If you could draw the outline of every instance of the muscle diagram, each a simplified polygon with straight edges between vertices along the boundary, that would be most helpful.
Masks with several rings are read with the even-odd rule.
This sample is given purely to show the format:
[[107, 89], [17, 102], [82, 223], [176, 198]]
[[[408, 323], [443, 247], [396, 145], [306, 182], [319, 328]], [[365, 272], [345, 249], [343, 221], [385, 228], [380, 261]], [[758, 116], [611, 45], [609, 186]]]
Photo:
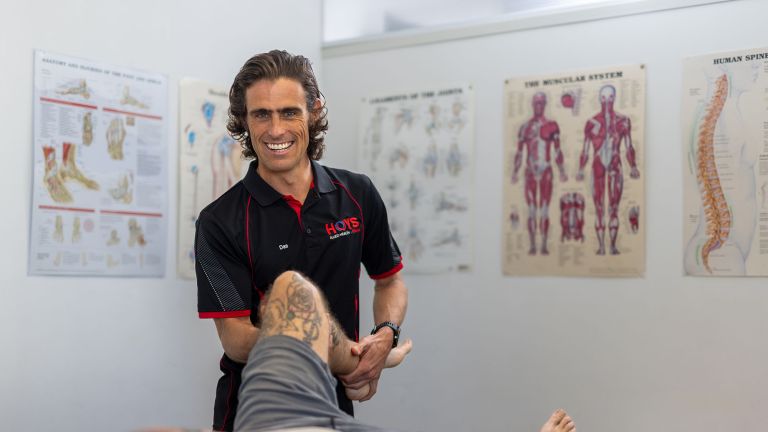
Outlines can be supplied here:
[[[526, 152], [524, 176], [524, 194], [528, 212], [527, 224], [530, 244], [529, 255], [535, 255], [539, 252], [543, 255], [549, 255], [547, 243], [550, 222], [549, 217], [549, 206], [551, 199], [553, 187], [553, 177], [552, 162], [553, 158], [557, 165], [561, 182], [567, 181], [567, 176], [564, 169], [564, 158], [560, 145], [560, 133], [558, 123], [544, 116], [544, 112], [547, 100], [544, 93], [538, 92], [532, 97], [533, 116], [520, 127], [518, 134], [517, 147], [514, 159], [512, 176], [511, 180], [513, 184], [517, 183], [519, 171], [523, 164], [523, 153]], [[537, 230], [541, 238], [541, 246], [537, 249], [536, 236]]]
[[610, 255], [618, 255], [617, 241], [619, 224], [619, 209], [623, 188], [623, 177], [620, 153], [621, 142], [625, 142], [626, 150], [626, 158], [631, 168], [630, 177], [635, 180], [641, 176], [636, 164], [635, 150], [631, 138], [631, 123], [628, 117], [614, 111], [614, 104], [616, 97], [616, 89], [611, 85], [604, 85], [599, 92], [599, 101], [601, 105], [601, 112], [589, 119], [585, 125], [583, 149], [580, 158], [576, 181], [584, 180], [584, 169], [589, 159], [590, 147], [594, 152], [590, 189], [592, 194], [596, 214], [595, 221], [595, 230], [598, 243], [597, 255], [605, 255], [605, 199], [607, 194], [608, 204], [608, 227], [610, 239]]
[[714, 137], [715, 127], [727, 99], [728, 87], [728, 80], [726, 75], [722, 75], [716, 81], [714, 94], [699, 129], [699, 137], [697, 143], [697, 179], [700, 189], [706, 224], [706, 233], [707, 239], [701, 249], [700, 254], [704, 266], [708, 272], [712, 272], [709, 263], [709, 256], [711, 252], [721, 247], [728, 238], [731, 226], [731, 214], [721, 186], [714, 155]]
[[561, 243], [569, 240], [584, 242], [584, 238], [583, 229], [584, 221], [585, 199], [583, 195], [576, 192], [563, 194], [560, 199], [560, 211], [561, 217], [560, 221], [561, 227]]
[[128, 86], [125, 86], [123, 92], [123, 97], [119, 102], [123, 105], [129, 105], [137, 107], [137, 108], [146, 109], [149, 107], [130, 95], [130, 90]]
[[144, 236], [142, 227], [138, 223], [135, 218], [130, 218], [128, 222], [129, 233], [128, 246], [132, 247], [137, 244], [140, 246], [144, 246], [146, 243]]
[[76, 85], [68, 87], [63, 88], [62, 90], [58, 90], [56, 94], [63, 95], [78, 95], [86, 99], [90, 99], [90, 92], [86, 82], [87, 81], [83, 79], [78, 81]]
[[233, 139], [228, 135], [224, 135], [215, 141], [212, 146], [211, 159], [211, 166], [213, 178], [213, 194], [212, 199], [216, 199], [235, 183], [240, 180], [240, 175], [242, 162], [241, 153], [238, 142]]
[[124, 156], [123, 153], [123, 145], [126, 135], [126, 131], [121, 117], [116, 117], [111, 120], [106, 133], [106, 137], [108, 145], [108, 153], [113, 160], [122, 160]]
[[44, 183], [49, 194], [54, 201], [61, 203], [69, 203], [73, 201], [72, 196], [64, 184], [64, 180], [56, 159], [56, 152], [54, 147], [50, 146], [44, 146], [43, 149], [45, 161], [45, 166]]
[[83, 116], [83, 121], [82, 140], [84, 145], [88, 146], [92, 143], [93, 139], [93, 128], [92, 115], [89, 111]]
[[73, 180], [78, 182], [87, 188], [93, 190], [98, 190], [99, 186], [97, 182], [86, 177], [78, 167], [76, 161], [76, 145], [66, 142], [63, 145], [63, 164], [61, 172], [63, 180]]

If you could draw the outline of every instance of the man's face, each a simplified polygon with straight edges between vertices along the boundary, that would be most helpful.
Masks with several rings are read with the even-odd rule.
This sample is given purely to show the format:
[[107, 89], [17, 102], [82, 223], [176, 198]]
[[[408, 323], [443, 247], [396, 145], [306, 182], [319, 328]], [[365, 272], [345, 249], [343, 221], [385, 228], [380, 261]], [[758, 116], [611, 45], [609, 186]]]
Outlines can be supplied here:
[[[260, 80], [251, 85], [246, 91], [245, 98], [247, 114], [246, 121], [251, 142], [259, 162], [258, 171], [262, 178], [299, 171], [306, 168], [309, 162], [307, 151], [309, 140], [309, 132], [308, 128], [311, 114], [307, 111], [305, 92], [300, 83], [292, 79], [280, 78], [276, 80]], [[321, 103], [317, 100], [316, 107]]]

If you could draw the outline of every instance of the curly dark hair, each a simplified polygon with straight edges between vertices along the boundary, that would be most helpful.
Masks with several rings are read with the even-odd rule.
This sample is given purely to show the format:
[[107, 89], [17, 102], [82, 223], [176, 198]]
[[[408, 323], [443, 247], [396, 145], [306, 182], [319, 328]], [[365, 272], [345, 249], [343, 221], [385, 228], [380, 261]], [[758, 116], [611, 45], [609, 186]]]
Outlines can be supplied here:
[[[228, 113], [227, 129], [235, 140], [239, 142], [243, 149], [243, 157], [257, 159], [257, 157], [248, 133], [246, 118], [247, 112], [245, 97], [246, 90], [254, 83], [261, 80], [276, 80], [280, 78], [286, 78], [294, 80], [301, 84], [306, 95], [307, 110], [314, 115], [308, 127], [309, 135], [309, 142], [307, 150], [308, 157], [313, 160], [319, 160], [322, 156], [325, 146], [324, 142], [325, 134], [328, 128], [327, 111], [322, 93], [320, 91], [309, 60], [305, 57], [300, 55], [294, 55], [282, 50], [272, 50], [272, 51], [255, 55], [246, 62], [236, 76], [229, 92], [230, 107]], [[314, 111], [313, 107], [317, 99], [321, 100], [321, 108]]]

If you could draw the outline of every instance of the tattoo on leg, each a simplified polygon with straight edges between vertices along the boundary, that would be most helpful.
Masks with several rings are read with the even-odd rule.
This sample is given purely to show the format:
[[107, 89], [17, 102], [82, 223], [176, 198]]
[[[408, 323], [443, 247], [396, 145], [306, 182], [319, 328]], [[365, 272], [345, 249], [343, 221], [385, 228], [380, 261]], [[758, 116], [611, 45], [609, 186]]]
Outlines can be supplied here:
[[309, 283], [298, 275], [294, 275], [286, 288], [286, 299], [280, 299], [271, 294], [264, 311], [261, 331], [263, 336], [268, 336], [295, 332], [303, 334], [302, 340], [310, 344], [318, 338], [320, 333], [321, 319], [314, 293]]

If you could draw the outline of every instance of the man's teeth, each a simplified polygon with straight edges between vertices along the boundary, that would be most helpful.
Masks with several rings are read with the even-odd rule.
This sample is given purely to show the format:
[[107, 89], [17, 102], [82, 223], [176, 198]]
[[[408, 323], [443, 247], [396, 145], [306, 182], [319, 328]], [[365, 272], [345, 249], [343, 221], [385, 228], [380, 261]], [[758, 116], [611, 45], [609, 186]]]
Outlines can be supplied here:
[[286, 141], [288, 142], [276, 143], [266, 143], [267, 147], [271, 150], [275, 150], [275, 151], [279, 150], [283, 150], [289, 148], [293, 143], [293, 141]]

